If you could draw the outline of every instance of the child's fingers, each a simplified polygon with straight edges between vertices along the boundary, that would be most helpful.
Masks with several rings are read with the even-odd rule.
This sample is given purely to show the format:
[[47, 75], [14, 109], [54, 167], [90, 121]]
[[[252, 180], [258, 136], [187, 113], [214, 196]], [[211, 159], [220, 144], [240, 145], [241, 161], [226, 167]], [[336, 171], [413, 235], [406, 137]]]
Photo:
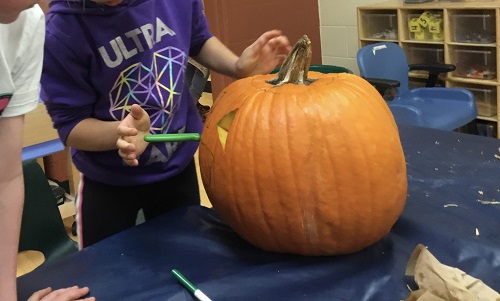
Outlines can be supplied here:
[[266, 32], [259, 37], [250, 47], [255, 52], [259, 52], [266, 44], [270, 43], [274, 39], [280, 36], [281, 35], [281, 31], [277, 30], [272, 30]]
[[136, 159], [136, 155], [134, 152], [130, 152], [124, 151], [121, 149], [119, 149], [118, 152], [119, 155], [122, 159], [125, 164], [131, 166], [137, 166], [138, 164], [138, 160]]
[[131, 114], [134, 118], [134, 119], [138, 120], [142, 118], [146, 113], [143, 108], [136, 104], [133, 104], [131, 108]]
[[75, 287], [65, 288], [55, 292], [59, 292], [58, 296], [62, 296], [65, 297], [60, 300], [75, 300], [82, 297], [87, 294], [88, 294], [89, 290], [88, 287], [79, 288], [78, 286], [73, 286]]
[[44, 297], [45, 296], [52, 292], [52, 290], [49, 286], [48, 288], [43, 289], [36, 292], [32, 294], [30, 298], [26, 301], [37, 301]]
[[124, 160], [132, 160], [137, 158], [135, 151], [131, 151], [120, 149], [119, 148], [118, 153]]
[[280, 53], [288, 54], [292, 48], [287, 37], [285, 36], [281, 36], [273, 40], [274, 42], [274, 47], [278, 49]]
[[134, 152], [136, 149], [135, 145], [129, 142], [122, 138], [119, 138], [116, 143], [117, 148], [122, 151], [125, 152]]
[[135, 136], [138, 134], [138, 130], [137, 129], [125, 126], [119, 126], [117, 129], [117, 134], [120, 136]]
[[126, 165], [131, 166], [138, 166], [139, 163], [137, 159], [123, 159], [123, 161]]

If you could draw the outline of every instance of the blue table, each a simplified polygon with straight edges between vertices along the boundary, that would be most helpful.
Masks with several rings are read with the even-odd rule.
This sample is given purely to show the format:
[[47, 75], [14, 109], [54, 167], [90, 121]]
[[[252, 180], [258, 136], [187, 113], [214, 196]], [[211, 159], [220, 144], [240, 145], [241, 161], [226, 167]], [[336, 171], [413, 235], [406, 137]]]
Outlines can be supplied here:
[[33, 145], [22, 148], [22, 160], [25, 161], [40, 158], [56, 153], [65, 149], [64, 145], [59, 138], [53, 140], [47, 141]]
[[[28, 143], [32, 145], [23, 147], [22, 152], [22, 160], [25, 161], [44, 157], [55, 153], [64, 150], [65, 147], [61, 140], [57, 137], [57, 132], [53, 131], [48, 133], [47, 128], [52, 129], [52, 122], [45, 108], [41, 99], [40, 98], [38, 107], [34, 110], [26, 115], [25, 122], [25, 134], [28, 133], [31, 138]], [[44, 129], [39, 129], [42, 127], [48, 127]], [[30, 133], [32, 130], [35, 134]]]
[[401, 126], [400, 130], [407, 161], [409, 186], [407, 204], [403, 214], [389, 235], [374, 245], [356, 254], [333, 257], [305, 257], [264, 252], [246, 243], [221, 221], [213, 210], [201, 207], [183, 208], [121, 233], [52, 264], [40, 268], [18, 279], [19, 300], [25, 300], [35, 290], [49, 286], [57, 288], [75, 285], [90, 286], [92, 295], [101, 301], [154, 300], [170, 301], [193, 300], [186, 290], [177, 283], [170, 273], [170, 269], [177, 268], [215, 301], [230, 300], [329, 300], [401, 300], [408, 296], [407, 283], [412, 284], [404, 275], [408, 258], [418, 243], [424, 244], [444, 264], [456, 267], [481, 280], [494, 289], [500, 292], [500, 206], [484, 204], [480, 201], [500, 202], [500, 160], [495, 159], [500, 143], [497, 139], [412, 127]]

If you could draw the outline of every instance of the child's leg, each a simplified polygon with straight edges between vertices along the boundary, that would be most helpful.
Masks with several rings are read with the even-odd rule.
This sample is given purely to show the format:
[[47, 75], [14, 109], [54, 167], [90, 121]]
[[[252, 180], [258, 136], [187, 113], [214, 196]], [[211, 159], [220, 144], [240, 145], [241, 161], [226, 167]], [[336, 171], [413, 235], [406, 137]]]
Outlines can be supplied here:
[[116, 233], [135, 225], [137, 213], [140, 208], [138, 200], [135, 198], [133, 193], [134, 187], [111, 186], [91, 180], [84, 176], [81, 184], [81, 189], [77, 198], [77, 223], [80, 248], [88, 246]]
[[171, 210], [177, 207], [189, 205], [200, 205], [201, 203], [197, 175], [194, 159], [181, 173], [165, 181], [149, 185], [145, 194], [149, 193], [148, 197], [144, 199], [143, 209], [146, 221]]

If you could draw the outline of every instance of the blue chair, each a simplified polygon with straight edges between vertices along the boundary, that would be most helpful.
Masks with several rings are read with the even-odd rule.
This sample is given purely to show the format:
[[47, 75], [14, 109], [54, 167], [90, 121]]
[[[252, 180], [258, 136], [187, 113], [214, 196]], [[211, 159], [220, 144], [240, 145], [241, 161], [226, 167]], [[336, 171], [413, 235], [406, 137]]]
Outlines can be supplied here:
[[[450, 64], [428, 65], [423, 64], [409, 65], [403, 49], [395, 43], [383, 42], [369, 45], [361, 48], [357, 54], [357, 61], [361, 76], [371, 83], [380, 91], [386, 88], [393, 89], [395, 97], [388, 104], [397, 124], [405, 124], [444, 130], [453, 130], [465, 125], [477, 118], [477, 110], [473, 95], [468, 89], [456, 88], [434, 87], [439, 74], [455, 70], [455, 66]], [[429, 76], [425, 88], [409, 89], [408, 72], [412, 70], [423, 70], [428, 72]]]

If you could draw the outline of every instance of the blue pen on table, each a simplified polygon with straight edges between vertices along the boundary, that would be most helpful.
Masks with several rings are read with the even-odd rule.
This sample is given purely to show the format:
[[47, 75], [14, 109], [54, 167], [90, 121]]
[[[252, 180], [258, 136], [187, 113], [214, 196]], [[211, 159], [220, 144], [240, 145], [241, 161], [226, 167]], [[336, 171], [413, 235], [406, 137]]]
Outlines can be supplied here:
[[174, 269], [171, 271], [174, 276], [185, 288], [199, 300], [202, 301], [213, 301], [201, 291], [180, 272], [176, 269]]

